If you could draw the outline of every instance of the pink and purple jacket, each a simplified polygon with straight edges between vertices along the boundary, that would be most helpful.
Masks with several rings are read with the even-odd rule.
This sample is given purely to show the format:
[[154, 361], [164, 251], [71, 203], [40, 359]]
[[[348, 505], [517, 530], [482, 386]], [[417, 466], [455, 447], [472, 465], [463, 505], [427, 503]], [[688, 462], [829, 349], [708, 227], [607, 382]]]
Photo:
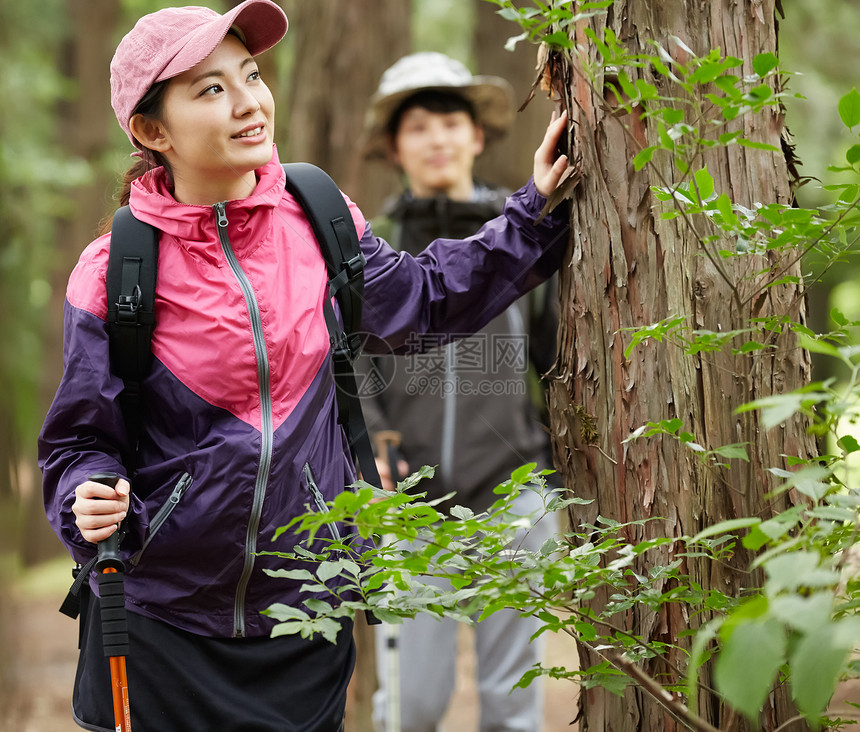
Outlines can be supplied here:
[[[211, 206], [179, 204], [167, 191], [162, 170], [152, 171], [133, 183], [130, 204], [136, 217], [160, 229], [155, 331], [152, 338], [153, 366], [142, 387], [143, 414], [132, 501], [122, 552], [126, 562], [125, 589], [128, 609], [199, 634], [218, 637], [266, 635], [274, 622], [259, 612], [275, 603], [300, 605], [300, 583], [268, 576], [263, 569], [284, 569], [284, 560], [256, 554], [260, 551], [290, 551], [299, 538], [286, 531], [274, 542], [273, 534], [295, 516], [332, 499], [356, 478], [337, 413], [323, 303], [327, 295], [327, 270], [310, 227], [297, 201], [284, 190], [284, 175], [276, 153], [258, 173], [258, 185], [250, 197]], [[473, 333], [559, 267], [568, 240], [566, 219], [552, 215], [534, 225], [544, 201], [531, 182], [508, 198], [504, 213], [467, 240], [438, 240], [416, 257], [396, 252], [372, 233], [356, 205], [349, 203], [366, 261], [362, 327], [367, 352], [403, 351], [411, 333]], [[105, 280], [110, 239], [108, 233], [87, 246], [70, 278], [64, 310], [64, 374], [38, 440], [47, 518], [76, 561], [85, 563], [96, 549], [81, 537], [71, 510], [76, 486], [98, 471], [125, 472], [120, 459], [126, 433], [117, 398], [124, 385], [109, 369]]]

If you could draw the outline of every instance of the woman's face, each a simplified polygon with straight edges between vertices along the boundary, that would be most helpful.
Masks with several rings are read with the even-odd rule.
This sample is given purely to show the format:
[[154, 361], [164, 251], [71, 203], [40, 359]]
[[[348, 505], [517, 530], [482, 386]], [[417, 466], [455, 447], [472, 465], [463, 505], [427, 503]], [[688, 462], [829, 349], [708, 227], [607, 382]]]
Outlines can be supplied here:
[[174, 182], [174, 196], [182, 203], [207, 204], [246, 197], [253, 192], [256, 182], [254, 171], [268, 162], [272, 157], [274, 102], [271, 93], [261, 78], [255, 61], [238, 38], [228, 34], [211, 55], [192, 69], [171, 79], [165, 94], [161, 120], [151, 123], [157, 136], [143, 143], [163, 153], [172, 167]]

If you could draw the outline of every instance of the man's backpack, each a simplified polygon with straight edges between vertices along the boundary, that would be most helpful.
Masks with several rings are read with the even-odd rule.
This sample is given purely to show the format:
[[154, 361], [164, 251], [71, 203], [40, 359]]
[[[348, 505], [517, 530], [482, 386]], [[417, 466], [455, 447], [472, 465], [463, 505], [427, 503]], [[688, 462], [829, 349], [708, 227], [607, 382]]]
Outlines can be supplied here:
[[[307, 163], [283, 164], [286, 175], [286, 189], [296, 197], [313, 228], [329, 272], [329, 295], [337, 299], [343, 320], [340, 324], [327, 297], [324, 312], [331, 341], [339, 421], [345, 428], [354, 460], [358, 462], [364, 478], [375, 485], [380, 483], [358, 396], [353, 366], [361, 346], [359, 332], [362, 308], [365, 259], [361, 251], [350, 212], [337, 186], [323, 170]], [[127, 206], [119, 209], [114, 216], [106, 284], [107, 288], [111, 369], [125, 381], [120, 403], [129, 436], [130, 454], [122, 456], [128, 471], [133, 472], [140, 422], [140, 385], [148, 372], [152, 357], [150, 340], [155, 323], [154, 307], [158, 248], [158, 230], [150, 225], [137, 220]]]

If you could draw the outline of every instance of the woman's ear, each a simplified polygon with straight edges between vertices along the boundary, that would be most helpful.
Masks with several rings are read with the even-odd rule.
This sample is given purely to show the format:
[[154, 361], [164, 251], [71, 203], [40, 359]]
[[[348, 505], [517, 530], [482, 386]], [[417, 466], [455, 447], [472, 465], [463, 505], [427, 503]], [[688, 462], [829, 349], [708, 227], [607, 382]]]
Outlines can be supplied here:
[[143, 146], [154, 151], [164, 153], [170, 148], [170, 143], [164, 126], [160, 121], [143, 115], [138, 113], [132, 116], [129, 122], [129, 129], [137, 141]]

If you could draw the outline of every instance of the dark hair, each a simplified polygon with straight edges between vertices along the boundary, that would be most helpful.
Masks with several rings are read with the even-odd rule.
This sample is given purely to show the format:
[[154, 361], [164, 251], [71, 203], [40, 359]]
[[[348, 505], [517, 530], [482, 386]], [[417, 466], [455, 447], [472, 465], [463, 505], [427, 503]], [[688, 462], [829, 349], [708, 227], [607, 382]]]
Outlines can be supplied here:
[[[131, 167], [125, 172], [117, 199], [120, 207], [128, 205], [130, 197], [130, 193], [132, 182], [149, 171], [162, 166], [166, 172], [168, 179], [172, 181], [172, 170], [167, 160], [161, 153], [142, 147], [133, 159]], [[153, 84], [142, 98], [131, 115], [140, 114], [146, 117], [159, 118], [162, 112], [165, 93], [170, 79]], [[99, 231], [103, 234], [111, 230], [112, 215], [103, 221]]]
[[404, 100], [391, 116], [386, 127], [387, 134], [393, 139], [396, 135], [403, 115], [409, 110], [416, 107], [420, 107], [434, 113], [445, 114], [464, 111], [468, 113], [473, 123], [476, 123], [476, 115], [474, 105], [463, 95], [453, 92], [431, 89], [417, 92]]

